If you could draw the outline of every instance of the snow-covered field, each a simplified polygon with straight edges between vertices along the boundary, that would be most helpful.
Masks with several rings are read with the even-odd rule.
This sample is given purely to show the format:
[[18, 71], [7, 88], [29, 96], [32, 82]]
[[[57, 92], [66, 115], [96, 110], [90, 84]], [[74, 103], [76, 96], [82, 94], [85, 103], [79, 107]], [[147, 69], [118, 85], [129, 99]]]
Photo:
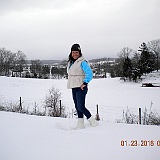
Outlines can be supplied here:
[[[143, 111], [146, 107], [148, 111], [151, 109], [160, 112], [160, 87], [141, 87], [141, 83], [124, 82], [119, 80], [119, 78], [109, 79], [93, 79], [89, 86], [89, 91], [87, 95], [86, 104], [94, 116], [96, 112], [96, 106], [98, 103], [101, 120], [99, 126], [94, 128], [89, 127], [87, 120], [85, 120], [86, 128], [81, 130], [73, 130], [77, 120], [71, 116], [70, 118], [63, 118], [43, 117], [19, 114], [17, 113], [0, 112], [0, 160], [69, 160], [127, 160], [151, 160], [149, 159], [160, 160], [160, 126], [149, 126], [134, 124], [131, 125], [115, 123], [116, 119], [122, 118], [124, 110], [128, 107], [133, 112], [138, 114], [138, 108], [141, 107]], [[44, 100], [49, 89], [53, 86], [61, 90], [62, 96], [62, 102], [68, 109], [69, 113], [74, 107], [71, 95], [71, 90], [66, 89], [67, 80], [52, 80], [28, 79], [5, 77], [0, 77], [0, 103], [18, 102], [21, 95], [24, 106], [33, 109], [35, 101], [39, 108], [43, 110]], [[149, 76], [143, 81], [160, 82], [160, 76], [155, 75]], [[121, 147], [121, 141], [125, 145]], [[132, 144], [137, 146], [131, 146]]]
[[[81, 130], [73, 130], [69, 129], [75, 125], [76, 121], [75, 119], [54, 118], [33, 116], [11, 113], [0, 112], [0, 159], [3, 160], [83, 160], [149, 160], [160, 160], [160, 148], [157, 144], [159, 145], [160, 137], [160, 126], [129, 125], [125, 124], [110, 123], [112, 122], [101, 121], [99, 126], [95, 128], [87, 127]], [[120, 143], [122, 140], [127, 141], [128, 145], [132, 143], [131, 141], [136, 140], [141, 145], [143, 140], [147, 140], [147, 146], [121, 146]], [[154, 146], [149, 146], [151, 140], [154, 140]]]
[[[123, 114], [123, 109], [125, 112], [127, 108], [131, 110], [134, 114], [138, 115], [138, 108], [142, 108], [142, 112], [146, 108], [149, 114], [150, 109], [155, 110], [160, 113], [160, 87], [141, 87], [142, 85], [141, 83], [127, 82], [120, 81], [119, 78], [109, 78], [105, 79], [93, 79], [89, 85], [89, 89], [86, 100], [86, 105], [94, 116], [96, 113], [96, 106], [98, 103], [101, 119], [114, 122], [118, 119], [122, 118]], [[67, 112], [72, 113], [72, 109], [74, 109], [74, 106], [72, 98], [71, 91], [66, 88], [67, 83], [66, 79], [59, 80], [47, 79], [32, 79], [18, 78], [4, 77], [0, 77], [0, 103], [7, 104], [15, 103], [19, 104], [20, 97], [22, 97], [22, 106], [30, 109], [28, 110], [33, 111], [35, 104], [40, 111], [44, 110], [44, 104], [46, 96], [48, 92], [53, 86], [58, 89], [60, 89], [62, 102], [65, 107]], [[147, 82], [160, 82], [160, 73], [149, 76], [143, 81]]]

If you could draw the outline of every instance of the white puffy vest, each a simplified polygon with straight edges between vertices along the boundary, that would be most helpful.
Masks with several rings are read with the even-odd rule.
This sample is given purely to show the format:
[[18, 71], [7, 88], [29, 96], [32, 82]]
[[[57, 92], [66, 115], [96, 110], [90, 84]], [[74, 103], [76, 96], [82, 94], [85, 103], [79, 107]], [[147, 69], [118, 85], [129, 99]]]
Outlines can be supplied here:
[[71, 66], [70, 68], [70, 61], [68, 64], [67, 71], [68, 75], [68, 79], [67, 88], [69, 89], [79, 87], [83, 84], [83, 81], [85, 77], [85, 74], [81, 68], [81, 64], [83, 60], [84, 61], [85, 60], [83, 56], [82, 56], [78, 58]]

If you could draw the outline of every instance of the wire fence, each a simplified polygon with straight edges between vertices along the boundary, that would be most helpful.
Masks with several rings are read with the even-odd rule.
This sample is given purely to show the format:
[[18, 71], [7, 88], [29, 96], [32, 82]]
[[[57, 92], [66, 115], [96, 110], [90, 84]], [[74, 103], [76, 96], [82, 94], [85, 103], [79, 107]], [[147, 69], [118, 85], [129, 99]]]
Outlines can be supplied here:
[[[94, 117], [97, 113], [97, 105], [98, 107], [98, 111], [101, 122], [102, 121], [125, 123], [129, 123], [133, 122], [134, 123], [138, 123], [139, 121], [139, 107], [131, 108], [128, 106], [111, 106], [103, 104], [94, 104], [86, 103], [86, 106]], [[20, 110], [24, 110], [28, 112], [27, 113], [32, 114], [37, 112], [38, 113], [43, 113], [45, 110], [45, 98], [43, 99], [36, 99], [36, 101], [32, 98], [27, 98], [25, 101], [21, 96], [16, 102], [10, 101], [4, 101], [0, 100], [0, 110], [11, 111], [12, 111], [14, 106], [18, 106], [18, 108], [16, 111]], [[74, 104], [73, 102], [68, 102], [62, 101], [62, 105], [63, 105], [65, 109], [65, 113], [67, 118], [74, 118], [77, 116], [76, 113], [75, 109]], [[146, 107], [142, 108], [141, 109], [142, 119], [146, 119], [144, 117], [150, 113], [153, 112], [159, 115], [160, 111], [159, 109], [153, 108], [153, 104], [151, 101], [151, 105], [147, 108]]]

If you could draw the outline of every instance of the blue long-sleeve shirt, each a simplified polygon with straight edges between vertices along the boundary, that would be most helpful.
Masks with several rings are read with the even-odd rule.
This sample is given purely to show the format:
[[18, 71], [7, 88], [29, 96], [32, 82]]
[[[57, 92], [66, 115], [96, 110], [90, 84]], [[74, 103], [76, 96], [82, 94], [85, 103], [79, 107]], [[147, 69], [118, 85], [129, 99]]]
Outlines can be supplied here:
[[88, 61], [83, 61], [81, 64], [81, 68], [84, 72], [85, 73], [84, 84], [88, 84], [92, 79], [93, 77], [93, 73], [88, 63], [86, 62]]

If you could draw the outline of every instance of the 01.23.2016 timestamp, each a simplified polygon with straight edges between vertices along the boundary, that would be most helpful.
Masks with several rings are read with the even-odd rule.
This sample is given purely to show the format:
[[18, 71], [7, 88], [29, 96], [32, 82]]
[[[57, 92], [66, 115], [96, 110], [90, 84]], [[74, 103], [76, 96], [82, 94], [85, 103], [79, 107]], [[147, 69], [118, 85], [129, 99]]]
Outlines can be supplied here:
[[121, 146], [146, 146], [144, 147], [151, 146], [159, 146], [160, 148], [160, 140], [131, 140], [129, 141], [125, 140], [121, 140], [120, 143]]

